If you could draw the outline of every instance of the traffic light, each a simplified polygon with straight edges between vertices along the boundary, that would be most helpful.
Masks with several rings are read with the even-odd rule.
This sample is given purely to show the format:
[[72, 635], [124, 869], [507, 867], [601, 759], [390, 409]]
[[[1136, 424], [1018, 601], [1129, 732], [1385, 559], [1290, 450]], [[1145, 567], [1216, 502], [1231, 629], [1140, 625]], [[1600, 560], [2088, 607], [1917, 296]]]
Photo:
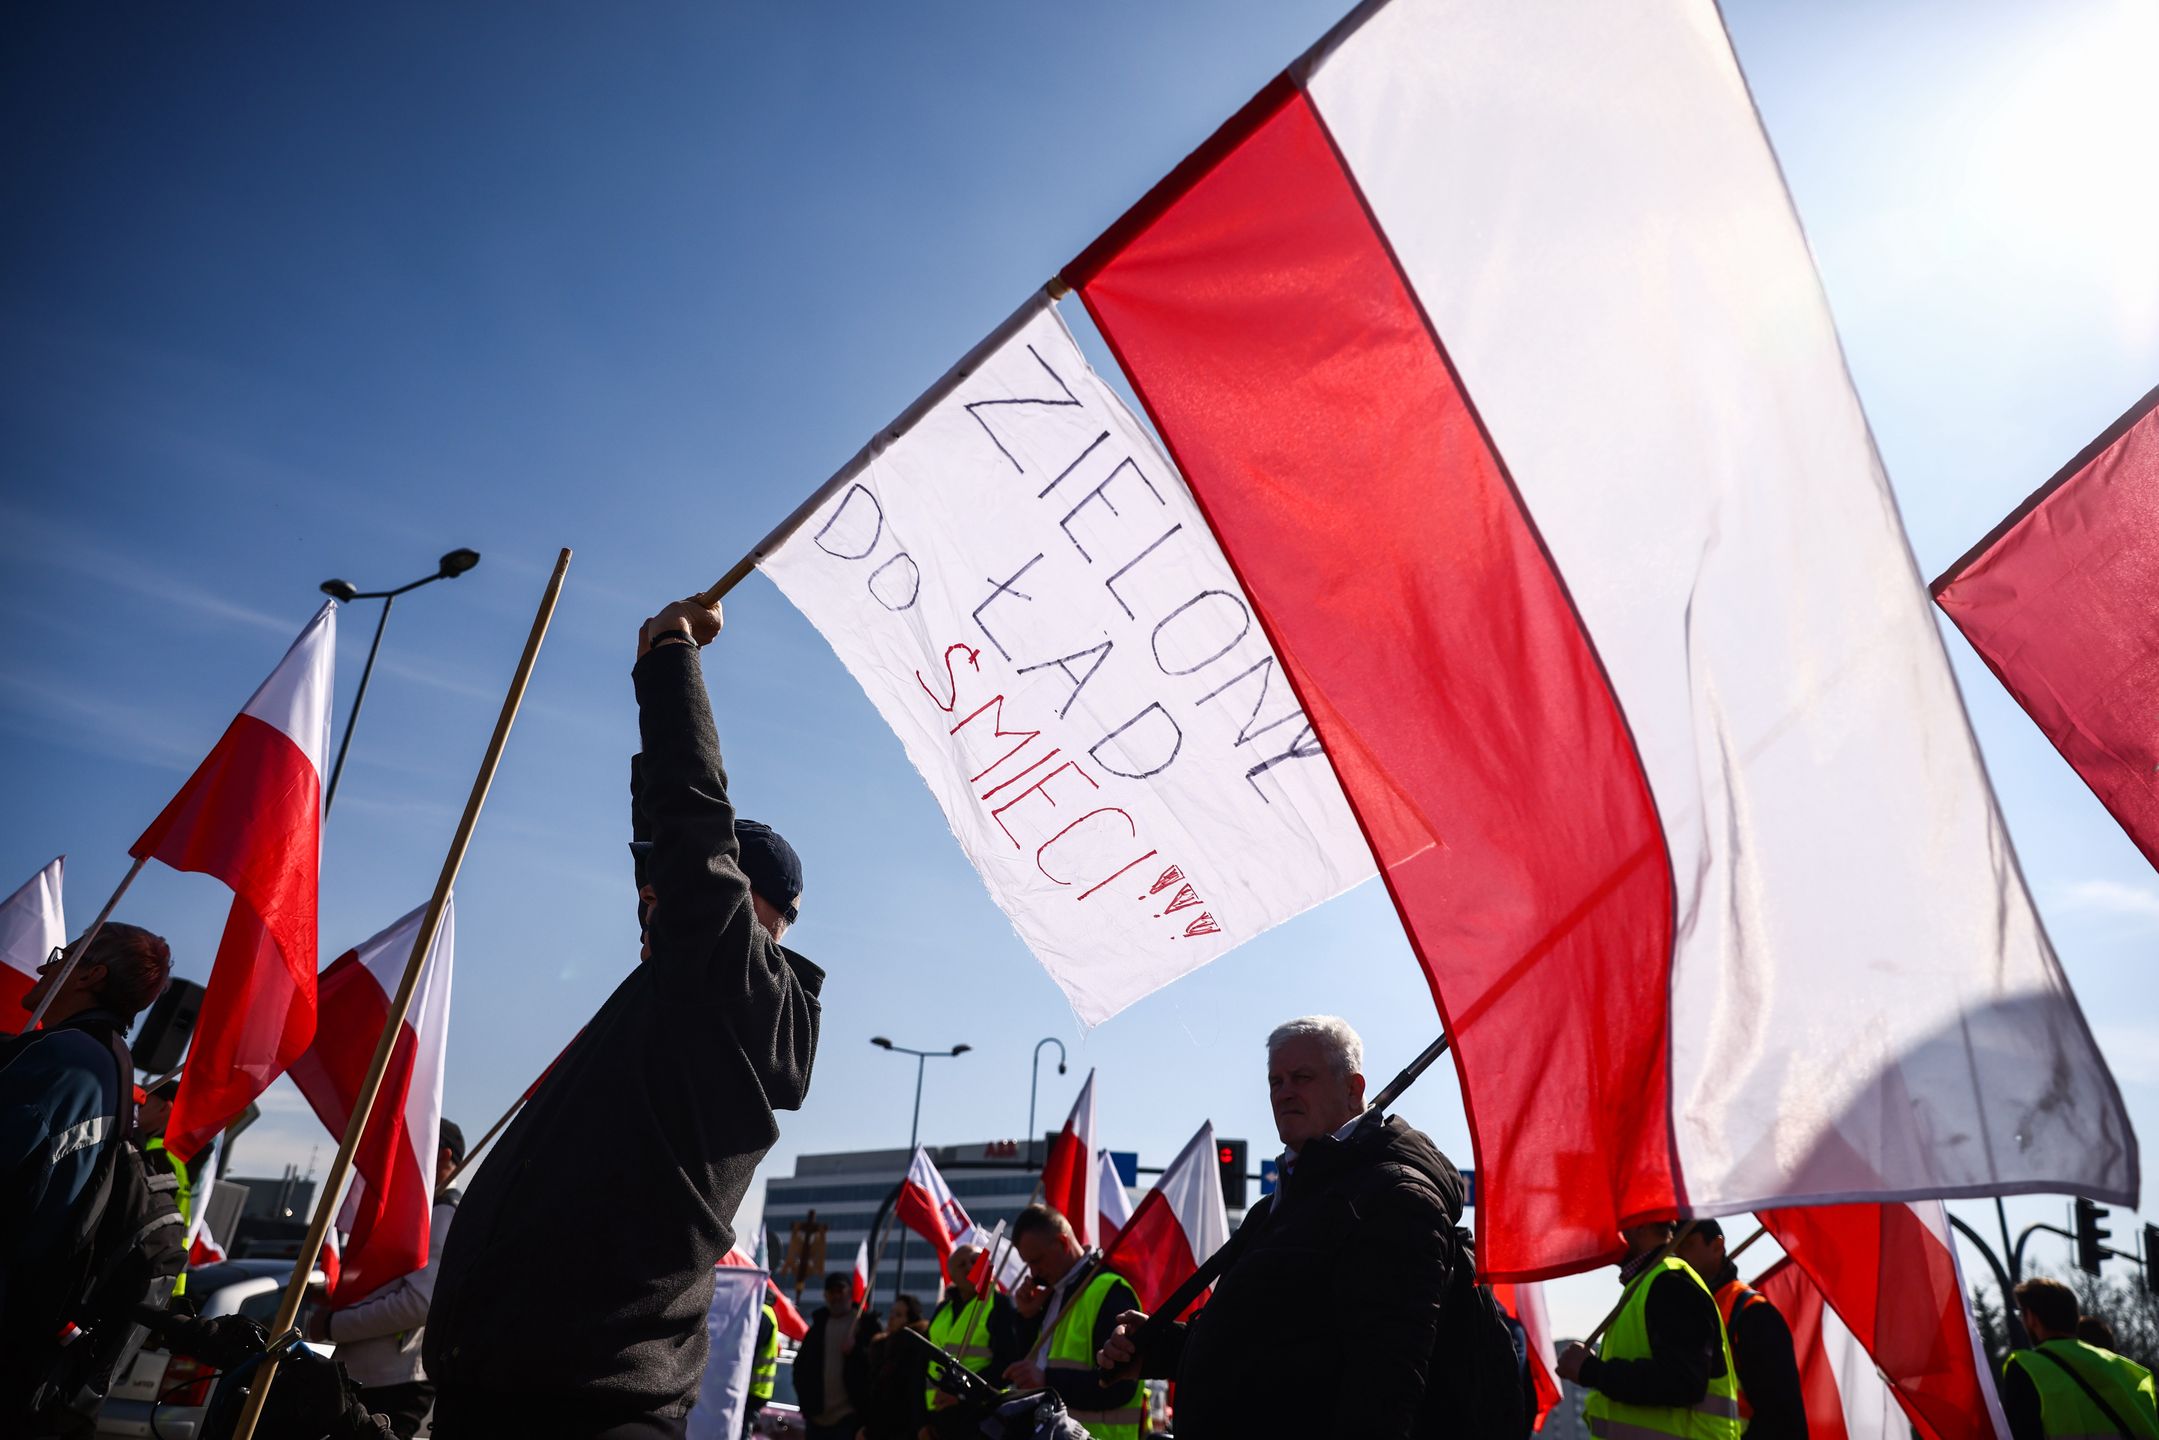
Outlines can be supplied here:
[[2075, 1235], [2078, 1267], [2095, 1276], [2100, 1274], [2104, 1252], [2104, 1243], [2111, 1232], [2099, 1224], [2109, 1213], [2089, 1200], [2079, 1197], [2074, 1200]]
[[2143, 1227], [2143, 1268], [2146, 1287], [2149, 1292], [2159, 1295], [2159, 1225], [2147, 1224]]
[[1242, 1211], [1247, 1207], [1248, 1191], [1247, 1172], [1248, 1142], [1240, 1138], [1218, 1141], [1218, 1159], [1223, 1197], [1226, 1208], [1232, 1211]]

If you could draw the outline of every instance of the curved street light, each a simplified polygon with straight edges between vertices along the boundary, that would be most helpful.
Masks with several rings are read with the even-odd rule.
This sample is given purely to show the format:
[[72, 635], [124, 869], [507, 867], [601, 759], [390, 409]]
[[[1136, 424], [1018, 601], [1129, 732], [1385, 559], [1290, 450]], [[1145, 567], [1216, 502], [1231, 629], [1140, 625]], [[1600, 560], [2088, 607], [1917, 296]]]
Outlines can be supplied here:
[[1061, 1040], [1054, 1037], [1044, 1037], [1035, 1047], [1031, 1068], [1029, 1118], [1026, 1132], [1028, 1165], [1032, 1168], [1035, 1164], [1035, 1150], [1038, 1136], [1035, 1127], [1036, 1103], [1041, 1053], [1044, 1046], [1055, 1045], [1060, 1053], [1056, 1072], [1062, 1076], [1067, 1070], [1067, 1055]]
[[334, 578], [320, 583], [320, 591], [342, 604], [369, 599], [383, 599], [383, 607], [324, 796], [323, 809], [326, 818], [333, 801], [391, 607], [395, 598], [440, 579], [453, 579], [473, 569], [481, 558], [477, 551], [460, 547], [440, 556], [437, 572], [392, 589], [364, 593], [347, 580]]

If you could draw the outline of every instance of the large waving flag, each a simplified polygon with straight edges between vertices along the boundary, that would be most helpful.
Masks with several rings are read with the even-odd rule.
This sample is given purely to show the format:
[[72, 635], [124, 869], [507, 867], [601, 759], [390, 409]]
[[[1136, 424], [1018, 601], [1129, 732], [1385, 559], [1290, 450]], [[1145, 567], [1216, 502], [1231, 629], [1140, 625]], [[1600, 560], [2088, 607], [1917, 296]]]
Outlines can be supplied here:
[[37, 972], [56, 948], [67, 944], [62, 898], [64, 856], [51, 860], [0, 905], [0, 1034], [19, 1033], [30, 1016], [22, 1002], [37, 980]]
[[1853, 1199], [2068, 1190], [2132, 1201], [2138, 1170], [2129, 1122], [2019, 874], [1796, 219], [1713, 0], [1605, 7], [1546, 0], [1369, 3], [1263, 92], [1066, 270], [1189, 482], [1363, 824], [1446, 1021], [1472, 1121], [1481, 1190], [1479, 1260], [1492, 1278], [1539, 1278], [1614, 1257], [1629, 1220]]
[[[915, 1148], [893, 1210], [900, 1222], [934, 1245], [941, 1267], [973, 1223], [923, 1147]], [[867, 1257], [866, 1242], [858, 1261], [866, 1283]]]
[[1142, 1198], [1113, 1246], [1106, 1253], [1105, 1263], [1130, 1283], [1143, 1310], [1153, 1312], [1211, 1256], [1229, 1241], [1229, 1231], [1213, 1126], [1206, 1122], [1166, 1169], [1156, 1186]]
[[1965, 1440], [1986, 1435], [2008, 1440], [2009, 1432], [1990, 1376], [1984, 1348], [1969, 1312], [1962, 1275], [1945, 1209], [1938, 1201], [1915, 1204], [1843, 1205], [1764, 1211], [1757, 1216], [1865, 1352], [1911, 1422], [1933, 1440]]
[[165, 1139], [176, 1158], [191, 1159], [305, 1050], [315, 1033], [318, 881], [321, 845], [321, 796], [331, 717], [336, 605], [325, 603], [166, 809], [130, 849], [137, 859], [157, 859], [178, 870], [208, 873], [232, 888], [234, 897]]
[[[350, 1237], [343, 1248], [336, 1304], [352, 1303], [426, 1264], [429, 1254], [454, 953], [454, 900], [446, 905], [354, 1159], [355, 1177], [339, 1221]], [[313, 1043], [291, 1066], [290, 1076], [332, 1135], [343, 1136], [425, 916], [425, 905], [331, 963], [318, 980], [319, 1021]]]
[[2159, 866], [2159, 603], [2159, 388], [2152, 390], [1932, 585], [1936, 601], [2154, 866]]
[[1101, 1244], [1099, 1172], [1095, 1158], [1097, 1153], [1094, 1093], [1095, 1072], [1091, 1069], [1064, 1124], [1051, 1143], [1043, 1164], [1042, 1187], [1043, 1202], [1063, 1215], [1083, 1245]]

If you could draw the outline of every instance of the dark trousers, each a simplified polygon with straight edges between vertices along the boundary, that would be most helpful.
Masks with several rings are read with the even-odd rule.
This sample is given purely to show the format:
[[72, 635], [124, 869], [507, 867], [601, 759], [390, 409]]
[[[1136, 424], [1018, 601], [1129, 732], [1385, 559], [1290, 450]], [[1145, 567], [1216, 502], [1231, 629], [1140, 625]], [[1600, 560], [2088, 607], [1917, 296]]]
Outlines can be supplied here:
[[388, 1418], [395, 1434], [402, 1440], [413, 1440], [435, 1401], [436, 1385], [423, 1380], [388, 1385], [357, 1387], [360, 1399], [372, 1413]]
[[687, 1416], [666, 1417], [595, 1405], [563, 1396], [498, 1395], [443, 1386], [436, 1395], [431, 1433], [438, 1440], [500, 1440], [511, 1435], [521, 1440], [683, 1440]]

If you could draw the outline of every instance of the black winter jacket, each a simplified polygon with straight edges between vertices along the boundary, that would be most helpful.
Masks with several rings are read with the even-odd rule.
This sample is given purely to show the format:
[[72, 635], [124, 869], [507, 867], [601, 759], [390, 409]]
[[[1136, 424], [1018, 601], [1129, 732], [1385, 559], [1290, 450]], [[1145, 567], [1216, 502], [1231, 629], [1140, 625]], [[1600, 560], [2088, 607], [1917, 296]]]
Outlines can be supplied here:
[[1278, 1435], [1394, 1440], [1417, 1435], [1441, 1306], [1458, 1253], [1452, 1238], [1466, 1195], [1459, 1172], [1424, 1134], [1392, 1118], [1361, 1126], [1346, 1142], [1324, 1137], [1306, 1144], [1277, 1193], [1255, 1206], [1230, 1242], [1231, 1260], [1206, 1307], [1145, 1358], [1145, 1372], [1177, 1379], [1177, 1432], [1181, 1440]]
[[[805, 1419], [823, 1413], [829, 1401], [825, 1389], [825, 1352], [828, 1345], [841, 1343], [845, 1337], [835, 1334], [837, 1318], [828, 1307], [820, 1306], [812, 1312], [809, 1330], [797, 1352], [791, 1368], [798, 1406]], [[842, 1362], [842, 1383], [847, 1403], [854, 1409], [858, 1427], [865, 1421], [872, 1403], [875, 1381], [876, 1341], [880, 1335], [877, 1314], [865, 1308], [856, 1311], [853, 1346]]]
[[634, 667], [643, 746], [640, 809], [652, 832], [647, 874], [659, 898], [648, 929], [651, 957], [624, 979], [548, 1076], [470, 1183], [443, 1253], [423, 1348], [428, 1375], [447, 1392], [500, 1394], [671, 1416], [688, 1411], [709, 1351], [705, 1325], [716, 1263], [734, 1242], [733, 1219], [758, 1162], [779, 1135], [774, 1112], [799, 1108], [807, 1094], [819, 1030], [821, 970], [775, 942], [754, 917], [697, 651], [672, 642], [651, 649]]

